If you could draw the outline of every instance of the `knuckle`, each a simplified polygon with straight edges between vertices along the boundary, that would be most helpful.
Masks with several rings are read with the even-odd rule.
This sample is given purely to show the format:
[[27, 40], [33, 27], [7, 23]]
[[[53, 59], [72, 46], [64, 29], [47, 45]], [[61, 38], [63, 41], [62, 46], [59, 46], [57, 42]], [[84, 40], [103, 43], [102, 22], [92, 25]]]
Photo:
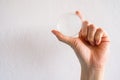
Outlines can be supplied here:
[[74, 39], [72, 42], [73, 46], [72, 44], [72, 47], [77, 47], [78, 45], [78, 39]]
[[60, 35], [58, 38], [59, 41], [63, 41], [63, 37], [64, 39], [63, 35]]
[[92, 24], [90, 24], [89, 29], [91, 30], [95, 30], [95, 26]]
[[93, 42], [93, 38], [92, 37], [88, 37], [88, 41], [91, 42]]
[[85, 20], [83, 23], [84, 24], [88, 24], [88, 21]]
[[100, 39], [100, 35], [96, 35], [95, 38], [95, 40], [99, 40]]
[[102, 32], [104, 30], [102, 28], [98, 28], [97, 31]]
[[87, 36], [87, 32], [84, 30], [83, 30], [79, 33], [83, 36], [81, 37], [86, 37]]
[[82, 37], [86, 38], [85, 37], [88, 35], [86, 33], [82, 33]]

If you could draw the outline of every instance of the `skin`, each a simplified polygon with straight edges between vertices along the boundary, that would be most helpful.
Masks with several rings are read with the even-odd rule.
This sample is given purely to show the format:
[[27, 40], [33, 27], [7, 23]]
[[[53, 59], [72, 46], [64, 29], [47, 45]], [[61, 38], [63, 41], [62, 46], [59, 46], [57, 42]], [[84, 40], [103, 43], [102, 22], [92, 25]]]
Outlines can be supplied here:
[[107, 56], [109, 49], [110, 40], [106, 32], [101, 28], [96, 27], [94, 24], [90, 24], [88, 21], [84, 20], [83, 19], [79, 11], [76, 11], [76, 16], [77, 14], [82, 21], [82, 28], [80, 29], [79, 36], [77, 37], [73, 37], [67, 36], [56, 30], [52, 30], [52, 32], [58, 39], [58, 40], [63, 42], [71, 46], [75, 52], [75, 54], [76, 54], [81, 65], [81, 79], [79, 80], [103, 80], [104, 73], [104, 69], [107, 57]]

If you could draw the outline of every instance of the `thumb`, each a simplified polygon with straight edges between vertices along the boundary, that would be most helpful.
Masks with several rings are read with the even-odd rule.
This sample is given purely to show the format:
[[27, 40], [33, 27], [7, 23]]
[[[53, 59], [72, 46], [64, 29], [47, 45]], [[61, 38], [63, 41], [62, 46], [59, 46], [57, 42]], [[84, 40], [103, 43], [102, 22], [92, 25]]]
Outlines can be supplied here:
[[72, 38], [68, 36], [63, 35], [62, 33], [56, 30], [52, 30], [52, 33], [56, 36], [58, 40], [63, 42], [69, 45], [73, 44], [72, 43], [73, 38]]

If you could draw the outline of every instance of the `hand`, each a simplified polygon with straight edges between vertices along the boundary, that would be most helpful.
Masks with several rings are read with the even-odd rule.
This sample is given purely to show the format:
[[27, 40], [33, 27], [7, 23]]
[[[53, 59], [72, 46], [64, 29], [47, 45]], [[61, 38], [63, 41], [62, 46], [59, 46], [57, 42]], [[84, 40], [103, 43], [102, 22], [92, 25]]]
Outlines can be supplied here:
[[[104, 67], [106, 61], [109, 45], [110, 41], [108, 36], [105, 31], [101, 28], [97, 28], [95, 25], [91, 24], [90, 25], [88, 21], [83, 21], [81, 31], [80, 29], [79, 36], [74, 38], [75, 37], [71, 37], [64, 35], [60, 32], [56, 30], [52, 30], [53, 34], [61, 41], [71, 46], [75, 52], [81, 64], [82, 69], [83, 68], [88, 67], [86, 68], [101, 69]], [[78, 15], [79, 16], [81, 20], [83, 20], [81, 15], [79, 11], [76, 11], [76, 15]]]

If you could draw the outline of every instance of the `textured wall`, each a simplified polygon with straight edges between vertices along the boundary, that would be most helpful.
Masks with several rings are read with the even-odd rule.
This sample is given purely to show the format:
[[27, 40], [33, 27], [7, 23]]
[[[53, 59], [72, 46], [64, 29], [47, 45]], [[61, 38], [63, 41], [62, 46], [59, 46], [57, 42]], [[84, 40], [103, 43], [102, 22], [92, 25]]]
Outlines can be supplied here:
[[105, 76], [105, 80], [119, 80], [120, 76], [119, 77], [120, 71], [120, 62], [119, 64], [120, 58], [119, 59], [120, 53], [120, 36], [119, 38], [120, 30], [119, 32], [120, 26], [120, 15], [119, 17], [120, 11], [120, 1], [118, 0], [0, 0], [0, 80], [79, 80], [80, 71], [80, 67], [77, 59], [72, 49], [68, 46], [60, 42], [58, 42], [56, 38], [50, 33], [51, 29], [57, 28], [56, 27], [57, 19], [63, 14], [64, 14], [68, 12], [73, 12], [76, 10], [80, 10], [84, 14], [84, 18], [89, 20], [91, 23], [95, 23], [98, 27], [103, 27], [110, 34], [111, 40], [111, 53], [110, 53], [108, 62], [106, 66]]

